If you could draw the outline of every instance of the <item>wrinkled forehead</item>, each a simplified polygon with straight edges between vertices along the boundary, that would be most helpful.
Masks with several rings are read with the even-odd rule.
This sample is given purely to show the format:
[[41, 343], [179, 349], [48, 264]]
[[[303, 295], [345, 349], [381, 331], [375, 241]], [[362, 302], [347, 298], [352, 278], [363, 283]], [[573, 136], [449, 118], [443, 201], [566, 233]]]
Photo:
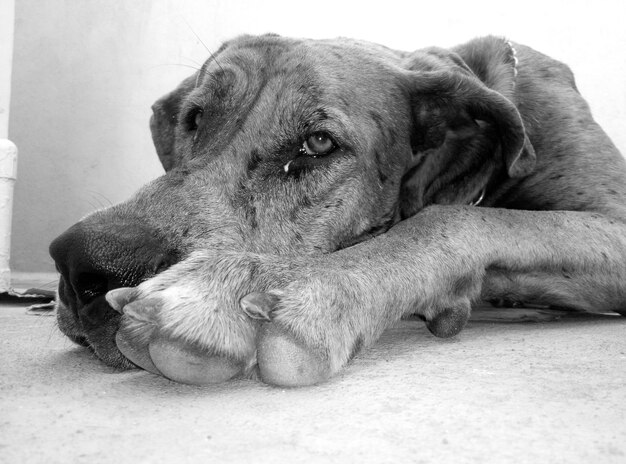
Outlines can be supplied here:
[[221, 50], [205, 63], [197, 78], [197, 97], [230, 101], [241, 110], [249, 109], [260, 104], [266, 110], [279, 114], [316, 111], [321, 108], [355, 116], [372, 108], [379, 108], [389, 100], [390, 94], [398, 92], [400, 54], [378, 45], [346, 39], [338, 39], [321, 41], [292, 39], [275, 36], [242, 37], [224, 45]]

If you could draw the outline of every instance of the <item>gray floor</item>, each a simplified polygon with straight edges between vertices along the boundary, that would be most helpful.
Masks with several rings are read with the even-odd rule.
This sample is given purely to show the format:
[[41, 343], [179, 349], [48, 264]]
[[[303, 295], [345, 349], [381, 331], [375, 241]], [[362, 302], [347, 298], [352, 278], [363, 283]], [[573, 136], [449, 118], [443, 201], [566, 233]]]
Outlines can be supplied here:
[[23, 305], [0, 305], [1, 354], [0, 377], [0, 463], [191, 462], [244, 463], [356, 462], [361, 463], [504, 463], [626, 463], [626, 317], [567, 317], [555, 322], [529, 323], [499, 323], [473, 322], [454, 340], [440, 340], [429, 335], [421, 322], [403, 322], [387, 332], [376, 346], [358, 356], [342, 374], [324, 385], [287, 391], [251, 381], [236, 381], [217, 386], [200, 388], [177, 384], [142, 371], [119, 372], [101, 364], [87, 350], [73, 346], [58, 333], [53, 317], [27, 315]]

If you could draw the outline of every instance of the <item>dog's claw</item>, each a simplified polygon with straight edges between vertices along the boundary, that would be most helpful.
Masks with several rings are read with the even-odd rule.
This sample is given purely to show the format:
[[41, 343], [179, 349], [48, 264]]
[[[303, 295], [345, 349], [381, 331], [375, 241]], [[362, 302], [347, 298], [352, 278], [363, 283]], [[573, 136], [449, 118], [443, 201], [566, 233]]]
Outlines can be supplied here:
[[271, 313], [279, 299], [279, 297], [273, 294], [258, 292], [253, 292], [243, 297], [240, 301], [240, 306], [242, 309], [250, 318], [267, 321], [271, 321]]
[[123, 314], [124, 312], [124, 307], [136, 298], [138, 291], [136, 287], [124, 287], [111, 290], [104, 296], [109, 305], [116, 311]]
[[330, 365], [326, 359], [304, 346], [292, 336], [273, 323], [261, 325], [257, 347], [257, 357], [261, 379], [266, 383], [279, 386], [294, 387], [317, 384], [328, 379], [331, 375]]
[[446, 308], [438, 313], [431, 319], [426, 321], [426, 325], [429, 331], [435, 336], [443, 338], [448, 338], [457, 335], [465, 326], [471, 314], [471, 307], [469, 302], [463, 302], [454, 307]]

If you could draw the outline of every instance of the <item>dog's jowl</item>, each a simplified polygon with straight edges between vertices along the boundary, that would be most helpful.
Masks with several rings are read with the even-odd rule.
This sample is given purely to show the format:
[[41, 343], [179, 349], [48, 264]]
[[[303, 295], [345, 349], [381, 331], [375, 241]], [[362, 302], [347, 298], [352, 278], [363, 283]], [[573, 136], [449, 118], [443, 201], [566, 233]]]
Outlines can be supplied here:
[[303, 385], [323, 381], [339, 371], [360, 349], [372, 344], [386, 328], [405, 315], [418, 314], [435, 336], [450, 337], [463, 329], [473, 303], [481, 299], [552, 305], [590, 311], [626, 313], [626, 161], [594, 120], [567, 66], [525, 46], [494, 37], [478, 39], [452, 49], [431, 48], [403, 53], [372, 44], [344, 39], [324, 41], [298, 40], [269, 35], [240, 37], [224, 44], [198, 71], [153, 105], [151, 128], [157, 152], [167, 172], [125, 202], [90, 215], [58, 237], [49, 248], [61, 274], [58, 303], [59, 328], [72, 340], [91, 348], [106, 364], [123, 367], [137, 366], [178, 381], [201, 384], [258, 374], [263, 381], [280, 385]]

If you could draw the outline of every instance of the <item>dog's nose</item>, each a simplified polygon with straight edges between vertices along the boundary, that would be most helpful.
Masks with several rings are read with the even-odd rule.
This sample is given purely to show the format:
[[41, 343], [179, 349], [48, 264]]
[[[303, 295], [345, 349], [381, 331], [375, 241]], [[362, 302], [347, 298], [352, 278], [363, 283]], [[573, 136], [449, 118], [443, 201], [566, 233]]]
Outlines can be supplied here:
[[129, 223], [116, 224], [85, 220], [74, 225], [54, 240], [50, 246], [50, 253], [62, 277], [78, 299], [83, 305], [114, 288], [135, 286], [145, 279], [154, 275], [170, 266], [178, 260], [177, 253], [167, 246], [167, 242], [148, 226], [143, 224]]

